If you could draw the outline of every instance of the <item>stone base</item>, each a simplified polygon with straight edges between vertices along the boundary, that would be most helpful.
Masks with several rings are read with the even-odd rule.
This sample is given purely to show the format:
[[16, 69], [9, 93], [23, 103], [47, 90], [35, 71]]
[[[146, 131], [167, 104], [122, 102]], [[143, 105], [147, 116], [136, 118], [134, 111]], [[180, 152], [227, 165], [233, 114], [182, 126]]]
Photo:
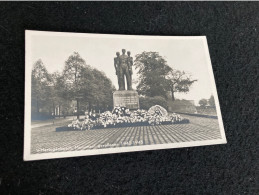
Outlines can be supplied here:
[[139, 99], [137, 91], [133, 90], [124, 90], [122, 91], [115, 91], [113, 94], [113, 107], [120, 106], [122, 106], [128, 108], [132, 110], [133, 109], [139, 109]]

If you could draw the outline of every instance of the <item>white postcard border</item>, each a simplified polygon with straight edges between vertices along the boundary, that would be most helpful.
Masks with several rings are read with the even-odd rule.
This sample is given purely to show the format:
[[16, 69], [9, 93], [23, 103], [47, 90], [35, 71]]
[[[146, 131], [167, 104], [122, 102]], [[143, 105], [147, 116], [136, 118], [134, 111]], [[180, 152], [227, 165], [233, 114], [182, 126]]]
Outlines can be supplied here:
[[[24, 161], [37, 160], [48, 159], [61, 158], [81, 156], [85, 156], [105, 154], [118, 153], [141, 151], [178, 148], [200, 146], [220, 144], [224, 144], [227, 143], [222, 118], [218, 97], [216, 87], [213, 71], [211, 63], [207, 41], [206, 36], [157, 36], [129, 35], [117, 35], [101, 34], [79, 33], [56, 32], [44, 31], [40, 31], [26, 30], [25, 33], [25, 97], [24, 120]], [[114, 148], [96, 149], [77, 151], [57, 152], [37, 154], [31, 154], [31, 72], [32, 68], [31, 55], [31, 38], [33, 35], [56, 36], [61, 36], [65, 37], [69, 36], [80, 37], [105, 37], [129, 39], [134, 37], [136, 39], [185, 39], [199, 39], [203, 41], [207, 64], [210, 77], [211, 85], [216, 104], [216, 108], [221, 135], [222, 139], [199, 141], [183, 142], [179, 143], [161, 144], [152, 145], [134, 146], [122, 147]]]

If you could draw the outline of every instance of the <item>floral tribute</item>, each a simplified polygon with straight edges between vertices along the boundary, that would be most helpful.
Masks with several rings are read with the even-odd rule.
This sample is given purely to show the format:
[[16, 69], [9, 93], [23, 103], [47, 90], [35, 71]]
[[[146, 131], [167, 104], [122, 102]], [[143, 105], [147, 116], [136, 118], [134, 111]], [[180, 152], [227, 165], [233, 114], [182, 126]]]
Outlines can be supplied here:
[[139, 126], [153, 125], [176, 124], [185, 123], [189, 123], [189, 120], [182, 117], [178, 114], [175, 113], [169, 114], [167, 112], [163, 107], [158, 105], [151, 107], [148, 111], [139, 109], [135, 111], [131, 111], [125, 107], [115, 107], [112, 112], [107, 111], [98, 115], [94, 114], [84, 116], [86, 118], [82, 120], [75, 120], [71, 122], [67, 127], [78, 130], [86, 130], [103, 128], [116, 127]]

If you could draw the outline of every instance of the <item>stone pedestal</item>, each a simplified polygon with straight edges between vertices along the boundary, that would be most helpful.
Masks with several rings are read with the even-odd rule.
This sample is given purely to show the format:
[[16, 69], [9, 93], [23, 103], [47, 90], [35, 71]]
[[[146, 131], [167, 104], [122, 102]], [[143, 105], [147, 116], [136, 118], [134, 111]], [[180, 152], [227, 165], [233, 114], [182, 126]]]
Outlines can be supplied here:
[[139, 99], [137, 91], [133, 90], [125, 90], [121, 91], [115, 91], [113, 94], [113, 107], [120, 106], [122, 106], [131, 109], [138, 109], [139, 107]]

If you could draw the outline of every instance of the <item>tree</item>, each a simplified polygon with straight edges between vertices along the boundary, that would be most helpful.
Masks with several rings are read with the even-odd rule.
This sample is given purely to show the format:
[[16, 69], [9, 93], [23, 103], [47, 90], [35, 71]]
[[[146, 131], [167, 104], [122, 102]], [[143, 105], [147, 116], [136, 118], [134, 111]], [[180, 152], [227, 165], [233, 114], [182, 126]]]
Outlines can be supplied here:
[[84, 95], [86, 102], [87, 100], [89, 107], [89, 111], [93, 108], [102, 111], [106, 109], [111, 108], [113, 103], [113, 99], [112, 95], [115, 90], [115, 88], [112, 84], [112, 83], [110, 79], [106, 77], [105, 73], [102, 72], [94, 68], [95, 69], [90, 69], [89, 72], [88, 76], [85, 76], [85, 82], [88, 83], [87, 90], [86, 89]]
[[214, 96], [212, 94], [211, 96], [208, 101], [208, 102], [211, 107], [215, 107], [215, 103]]
[[56, 106], [58, 106], [60, 111], [61, 110], [62, 110], [64, 115], [66, 110], [67, 111], [69, 107], [70, 100], [71, 99], [67, 98], [67, 95], [64, 90], [65, 86], [64, 78], [62, 74], [58, 72], [53, 72], [55, 73], [51, 74], [52, 82], [51, 82], [53, 87], [50, 89], [52, 89], [51, 94], [51, 99], [53, 104], [53, 108]]
[[57, 105], [61, 111], [61, 106], [63, 111], [68, 110], [71, 104], [72, 100], [77, 100], [77, 116], [79, 119], [79, 114], [81, 110], [79, 108], [79, 101], [80, 99], [81, 109], [84, 105], [85, 108], [92, 109], [92, 108], [97, 109], [101, 111], [109, 109], [112, 109], [113, 103], [113, 99], [112, 95], [115, 88], [112, 84], [111, 80], [106, 77], [105, 73], [93, 68], [86, 64], [84, 59], [75, 51], [65, 62], [65, 66], [62, 72], [54, 72], [53, 74], [49, 74], [41, 60], [35, 61], [34, 67], [32, 71], [32, 110], [39, 113], [41, 108], [45, 111], [48, 110], [50, 115], [52, 113]]
[[137, 70], [137, 73], [139, 77], [139, 80], [137, 86], [137, 91], [142, 95], [151, 97], [158, 96], [162, 96], [166, 98], [167, 98], [167, 81], [166, 76], [169, 72], [171, 69], [167, 64], [166, 60], [161, 56], [160, 56], [158, 52], [143, 52], [140, 54], [136, 55], [136, 58], [134, 62], [134, 65]]
[[201, 107], [205, 107], [208, 103], [209, 102], [205, 99], [201, 99], [199, 102], [199, 103]]
[[113, 100], [112, 99], [112, 93], [115, 89], [110, 79], [108, 79], [104, 73], [87, 65], [86, 64], [84, 59], [82, 59], [78, 53], [74, 52], [68, 59], [65, 63], [65, 67], [62, 74], [59, 78], [58, 83], [58, 87], [60, 91], [61, 96], [68, 100], [75, 100], [76, 98], [77, 104], [77, 116], [79, 119], [79, 113], [81, 110], [79, 108], [79, 99], [81, 105], [85, 104], [90, 111], [93, 108], [100, 110], [102, 110], [105, 108], [111, 108]]
[[83, 82], [82, 76], [87, 66], [84, 59], [76, 52], [74, 52], [67, 60], [65, 63], [65, 69], [64, 67], [62, 78], [64, 83], [65, 97], [69, 99], [76, 99], [77, 103], [77, 117], [79, 120], [79, 99], [82, 98], [81, 92], [82, 94], [84, 87], [87, 84]]
[[[41, 59], [40, 59], [34, 63], [33, 69], [31, 75], [31, 84], [32, 84], [31, 88], [32, 106], [32, 110], [39, 114], [40, 110], [40, 108], [44, 108], [44, 107], [48, 106], [50, 95], [51, 97], [51, 86], [50, 88], [51, 82], [51, 77], [47, 70], [46, 69]], [[35, 108], [36, 106], [36, 110]]]
[[172, 101], [175, 101], [175, 98], [174, 93], [177, 92], [182, 92], [186, 93], [190, 91], [189, 90], [191, 86], [196, 80], [192, 80], [190, 75], [187, 74], [183, 71], [182, 71], [171, 69], [168, 74], [167, 77], [169, 90], [170, 90], [172, 98]]

